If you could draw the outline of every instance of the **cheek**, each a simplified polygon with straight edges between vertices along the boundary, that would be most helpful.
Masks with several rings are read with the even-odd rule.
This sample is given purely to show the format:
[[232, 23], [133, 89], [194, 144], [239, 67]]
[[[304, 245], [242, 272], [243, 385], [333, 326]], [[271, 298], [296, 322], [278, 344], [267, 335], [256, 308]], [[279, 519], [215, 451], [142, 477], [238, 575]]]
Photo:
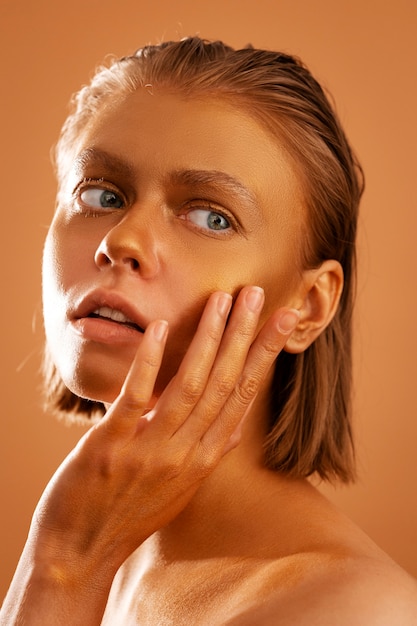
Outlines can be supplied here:
[[212, 266], [206, 266], [206, 272], [200, 272], [190, 266], [184, 265], [180, 274], [176, 271], [166, 280], [162, 298], [163, 302], [161, 310], [165, 310], [165, 316], [169, 323], [169, 333], [162, 366], [156, 387], [157, 393], [160, 393], [176, 373], [187, 350], [193, 338], [210, 295], [219, 290], [232, 294], [235, 298], [241, 287], [246, 283], [243, 276], [241, 280], [237, 280], [235, 271], [229, 278], [228, 273], [218, 271]]
[[70, 355], [74, 359], [74, 351], [68, 339], [67, 322], [68, 297], [73, 287], [80, 280], [81, 270], [85, 265], [84, 246], [77, 246], [66, 237], [62, 237], [62, 231], [57, 220], [54, 220], [47, 235], [44, 246], [42, 264], [42, 292], [44, 325], [46, 338], [55, 362], [64, 361]]
[[285, 271], [281, 270], [274, 272], [271, 266], [267, 279], [262, 286], [265, 291], [265, 305], [263, 313], [263, 318], [269, 315], [275, 310], [280, 307], [291, 307], [295, 306], [296, 296], [298, 292], [298, 288], [300, 277], [296, 267], [292, 267]]
[[43, 308], [46, 331], [48, 331], [50, 321], [54, 316], [59, 305], [59, 301], [58, 294], [60, 289], [60, 285], [62, 281], [62, 272], [58, 263], [57, 246], [52, 227], [48, 233], [44, 246], [42, 264], [42, 286]]
[[[267, 260], [258, 265], [253, 273], [252, 280], [249, 284], [257, 285], [263, 288], [265, 293], [265, 302], [259, 320], [258, 328], [261, 328], [273, 313], [282, 307], [297, 308], [299, 301], [298, 296], [300, 280], [301, 278], [297, 265], [292, 255], [275, 255], [271, 254]], [[259, 259], [263, 258], [260, 252]]]
[[57, 216], [53, 221], [45, 241], [43, 256], [42, 273], [44, 300], [44, 311], [48, 313], [47, 307], [56, 309], [61, 299], [63, 299], [80, 285], [91, 280], [96, 270], [95, 261], [95, 253], [98, 245], [95, 239], [76, 228], [61, 217]]

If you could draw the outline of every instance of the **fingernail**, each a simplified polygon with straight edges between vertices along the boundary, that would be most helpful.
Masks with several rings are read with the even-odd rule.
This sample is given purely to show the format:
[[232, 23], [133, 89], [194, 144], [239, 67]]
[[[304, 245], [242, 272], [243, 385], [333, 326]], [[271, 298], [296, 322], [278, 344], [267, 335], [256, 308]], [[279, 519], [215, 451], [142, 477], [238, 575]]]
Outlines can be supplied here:
[[264, 294], [263, 290], [259, 287], [253, 287], [246, 293], [245, 300], [246, 304], [249, 310], [256, 313], [260, 310], [263, 304]]
[[224, 293], [219, 296], [217, 303], [217, 306], [219, 314], [223, 317], [226, 317], [230, 310], [232, 302], [232, 297], [230, 294]]
[[159, 320], [155, 325], [153, 329], [153, 333], [156, 340], [160, 342], [162, 342], [166, 337], [168, 330], [168, 322], [164, 320]]
[[300, 312], [295, 309], [289, 309], [283, 312], [278, 321], [279, 329], [281, 333], [286, 334], [290, 333], [294, 329], [298, 323], [300, 318]]

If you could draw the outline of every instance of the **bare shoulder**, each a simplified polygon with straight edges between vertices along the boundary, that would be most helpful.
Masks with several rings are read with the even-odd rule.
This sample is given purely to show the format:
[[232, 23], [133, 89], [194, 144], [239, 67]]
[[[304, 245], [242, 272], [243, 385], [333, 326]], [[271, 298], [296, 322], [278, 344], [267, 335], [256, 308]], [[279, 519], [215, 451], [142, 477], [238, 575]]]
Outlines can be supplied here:
[[384, 626], [417, 626], [417, 581], [391, 561], [365, 558], [335, 560], [332, 565], [311, 570], [311, 574], [292, 588], [287, 588], [283, 594], [281, 589], [275, 589], [264, 598], [262, 603], [249, 609], [227, 622], [227, 626], [247, 626], [255, 624], [259, 626], [327, 626]]
[[[395, 564], [388, 561], [381, 561], [374, 559], [362, 558], [349, 560], [340, 568], [329, 571], [323, 579], [318, 581], [305, 596], [307, 616], [309, 612], [311, 617], [306, 624], [337, 624], [342, 626], [354, 624], [368, 626], [417, 626], [417, 584], [415, 580]], [[327, 615], [327, 621], [323, 621], [323, 615]]]

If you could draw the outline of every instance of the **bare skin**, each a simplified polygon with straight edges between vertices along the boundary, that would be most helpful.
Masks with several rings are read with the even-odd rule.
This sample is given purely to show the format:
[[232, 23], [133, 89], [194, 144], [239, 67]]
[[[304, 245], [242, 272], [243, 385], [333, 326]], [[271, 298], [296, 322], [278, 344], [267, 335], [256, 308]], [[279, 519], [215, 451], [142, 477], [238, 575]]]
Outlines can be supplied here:
[[268, 490], [256, 497], [246, 494], [246, 508], [242, 509], [242, 499], [234, 497], [237, 508], [234, 519], [217, 521], [221, 515], [214, 515], [194, 533], [196, 544], [175, 557], [165, 551], [165, 536], [154, 536], [123, 566], [115, 579], [103, 623], [185, 625], [190, 623], [208, 626], [212, 624], [248, 625], [253, 624], [313, 625], [352, 624], [416, 624], [416, 583], [404, 574], [371, 540], [320, 496], [311, 485], [302, 481], [271, 480]]
[[[216, 101], [184, 101], [173, 95], [138, 92], [109, 108], [81, 134], [45, 247], [44, 274], [45, 323], [49, 345], [65, 383], [78, 394], [107, 403], [109, 412], [82, 439], [53, 477], [35, 511], [29, 537], [1, 614], [1, 624], [90, 626], [99, 625], [286, 625], [417, 624], [416, 584], [304, 479], [291, 479], [263, 467], [263, 442], [268, 422], [271, 369], [280, 350], [304, 351], [332, 319], [340, 297], [344, 276], [338, 263], [330, 259], [314, 270], [299, 267], [303, 205], [297, 178], [287, 153], [248, 114]], [[106, 320], [109, 310], [132, 321]]]

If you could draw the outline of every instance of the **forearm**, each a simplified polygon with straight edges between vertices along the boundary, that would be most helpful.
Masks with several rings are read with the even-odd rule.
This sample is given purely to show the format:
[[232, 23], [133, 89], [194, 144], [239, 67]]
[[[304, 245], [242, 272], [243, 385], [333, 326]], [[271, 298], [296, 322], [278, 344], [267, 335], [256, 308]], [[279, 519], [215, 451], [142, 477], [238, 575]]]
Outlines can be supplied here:
[[26, 550], [22, 555], [0, 613], [0, 626], [15, 626], [19, 625], [32, 626], [56, 626], [61, 623], [67, 626], [93, 626], [101, 624], [114, 574], [108, 572], [104, 575], [97, 575], [92, 576], [81, 570], [76, 577], [68, 573], [75, 568], [73, 563], [68, 569], [64, 561], [54, 564], [36, 563]]

